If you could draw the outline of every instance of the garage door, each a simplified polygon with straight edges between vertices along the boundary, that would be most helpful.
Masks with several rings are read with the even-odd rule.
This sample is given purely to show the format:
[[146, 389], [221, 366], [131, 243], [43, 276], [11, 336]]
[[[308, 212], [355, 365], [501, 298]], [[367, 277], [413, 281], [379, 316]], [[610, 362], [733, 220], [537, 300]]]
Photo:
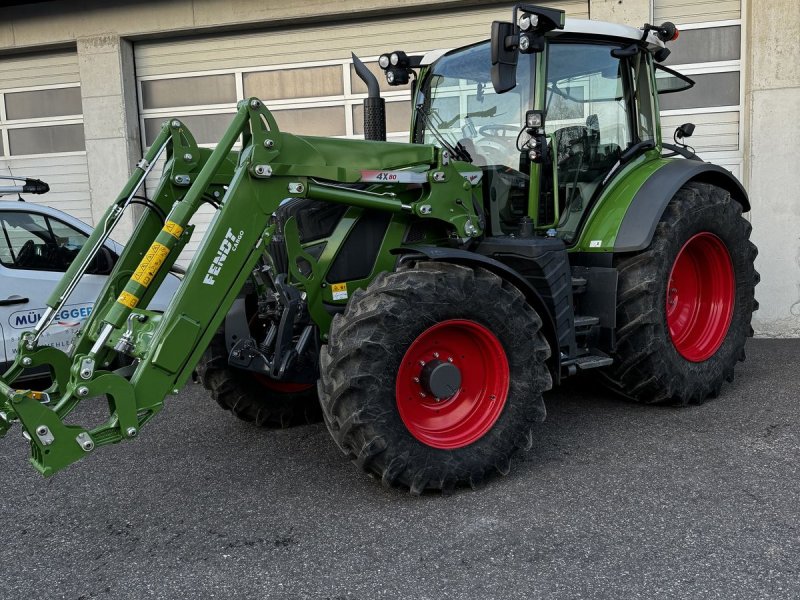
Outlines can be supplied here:
[[[510, 7], [473, 10], [409, 17], [395, 17], [332, 25], [135, 44], [135, 54], [142, 135], [147, 146], [157, 134], [161, 123], [168, 117], [178, 116], [186, 123], [201, 145], [214, 145], [228, 125], [238, 99], [253, 96], [261, 97], [273, 112], [280, 128], [299, 134], [353, 138], [362, 137], [363, 115], [361, 105], [367, 89], [351, 70], [350, 51], [354, 52], [378, 73], [376, 61], [380, 53], [397, 49], [418, 53], [441, 48], [452, 48], [488, 38], [491, 20], [510, 20]], [[383, 95], [387, 103], [387, 131], [389, 140], [407, 141], [410, 117], [409, 88], [383, 87]], [[196, 233], [179, 260], [186, 265], [213, 213], [205, 209], [195, 217]], [[548, 3], [566, 10], [570, 17], [588, 18], [586, 0]], [[152, 190], [158, 175], [155, 170], [147, 187]]]
[[659, 23], [669, 20], [679, 24], [680, 38], [669, 46], [673, 52], [665, 64], [694, 79], [697, 85], [686, 93], [661, 96], [664, 138], [668, 141], [677, 126], [686, 122], [694, 122], [698, 128], [689, 142], [704, 159], [724, 166], [742, 179], [744, 125], [743, 121], [744, 83], [742, 76], [742, 49], [744, 45], [742, 19], [742, 0], [654, 0], [654, 22]]
[[0, 175], [8, 175], [39, 178], [49, 183], [52, 191], [42, 196], [29, 196], [29, 200], [49, 205], [69, 213], [92, 224], [77, 55], [73, 50], [55, 53], [24, 55], [0, 58]]

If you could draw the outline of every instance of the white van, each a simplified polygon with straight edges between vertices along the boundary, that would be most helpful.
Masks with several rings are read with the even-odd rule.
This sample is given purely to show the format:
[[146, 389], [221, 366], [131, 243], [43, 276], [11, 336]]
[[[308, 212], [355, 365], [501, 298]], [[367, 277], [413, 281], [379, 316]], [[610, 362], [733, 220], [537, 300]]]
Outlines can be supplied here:
[[[57, 283], [88, 238], [92, 228], [78, 219], [50, 207], [22, 201], [0, 201], [0, 334], [2, 341], [0, 348], [0, 373], [6, 370], [16, 354], [21, 333], [33, 329], [46, 307], [45, 303]], [[42, 335], [40, 343], [65, 350], [71, 343], [81, 324], [91, 313], [95, 300], [122, 251], [122, 246], [109, 239], [96, 259], [50, 327]], [[171, 271], [147, 308], [158, 311], [164, 311], [179, 286], [180, 279]]]

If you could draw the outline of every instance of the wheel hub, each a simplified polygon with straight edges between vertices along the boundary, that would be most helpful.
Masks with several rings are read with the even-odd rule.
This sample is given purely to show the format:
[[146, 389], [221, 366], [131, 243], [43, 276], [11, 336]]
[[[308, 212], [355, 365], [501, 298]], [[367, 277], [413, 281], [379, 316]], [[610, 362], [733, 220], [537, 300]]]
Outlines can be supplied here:
[[677, 351], [686, 359], [693, 362], [702, 362], [712, 357], [722, 344], [727, 334], [732, 318], [735, 300], [735, 279], [732, 262], [725, 243], [717, 236], [707, 231], [692, 236], [679, 251], [669, 276], [666, 298], [666, 314], [670, 337]]
[[420, 384], [424, 390], [435, 398], [442, 399], [446, 399], [453, 396], [457, 393], [461, 386], [462, 377], [459, 368], [451, 362], [436, 359], [427, 363], [422, 367], [420, 375]]
[[396, 399], [399, 415], [411, 435], [427, 445], [441, 449], [457, 449], [476, 442], [492, 428], [502, 412], [508, 395], [510, 370], [503, 346], [498, 339], [489, 329], [471, 320], [453, 319], [438, 323], [424, 331], [410, 344], [399, 366], [396, 382]]

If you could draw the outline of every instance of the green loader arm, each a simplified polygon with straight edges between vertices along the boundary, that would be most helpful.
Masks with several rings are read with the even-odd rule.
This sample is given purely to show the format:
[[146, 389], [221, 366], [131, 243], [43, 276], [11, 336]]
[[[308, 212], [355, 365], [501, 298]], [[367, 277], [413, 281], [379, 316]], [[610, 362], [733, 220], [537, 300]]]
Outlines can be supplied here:
[[[31, 447], [31, 463], [46, 477], [105, 445], [136, 437], [143, 425], [159, 412], [168, 393], [177, 393], [190, 377], [201, 356], [271, 240], [275, 229], [273, 214], [285, 199], [303, 197], [377, 210], [408, 213], [416, 217], [443, 221], [451, 226], [454, 236], [465, 243], [483, 232], [473, 204], [460, 199], [481, 194], [464, 172], [472, 167], [454, 161], [433, 146], [302, 137], [280, 132], [270, 111], [256, 98], [240, 102], [234, 119], [214, 150], [201, 149], [179, 120], [169, 120], [48, 301], [48, 309], [34, 330], [23, 334], [14, 363], [0, 379], [0, 437], [18, 420]], [[124, 210], [129, 206], [153, 164], [166, 149], [168, 159], [158, 188], [109, 279], [69, 353], [38, 344], [39, 337], [62, 306]], [[177, 291], [163, 315], [147, 310], [147, 305], [192, 233], [191, 218], [206, 200], [220, 206]], [[93, 429], [63, 423], [81, 401], [105, 395], [108, 403], [108, 420]], [[17, 390], [11, 384], [26, 368], [49, 366], [54, 383], [45, 391]], [[311, 275], [293, 284], [307, 294], [309, 306], [317, 301], [323, 284]], [[322, 335], [327, 334], [328, 320], [314, 317]], [[376, 183], [379, 191], [350, 186], [355, 183]], [[118, 357], [127, 357], [131, 364], [116, 368]], [[419, 190], [408, 196], [409, 179]], [[232, 149], [241, 137], [242, 151]]]

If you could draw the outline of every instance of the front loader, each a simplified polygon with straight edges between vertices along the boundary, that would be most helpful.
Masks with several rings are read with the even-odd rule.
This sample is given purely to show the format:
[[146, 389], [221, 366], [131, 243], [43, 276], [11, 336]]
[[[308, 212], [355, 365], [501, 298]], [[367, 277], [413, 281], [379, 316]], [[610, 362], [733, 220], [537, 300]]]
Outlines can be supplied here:
[[[744, 355], [757, 282], [744, 189], [728, 171], [701, 161], [683, 142], [693, 128], [687, 124], [676, 133], [676, 145], [662, 142], [657, 95], [692, 86], [691, 80], [660, 66], [677, 32], [672, 24], [634, 28], [588, 21], [565, 21], [563, 11], [518, 5], [510, 23], [494, 22], [490, 41], [421, 57], [394, 51], [379, 58], [390, 85], [414, 80], [411, 144], [387, 143], [379, 85], [355, 57], [356, 68], [371, 90], [365, 105], [366, 141], [299, 136], [280, 131], [270, 110], [256, 98], [241, 101], [229, 127], [214, 150], [199, 147], [180, 119], [169, 120], [48, 301], [48, 309], [34, 330], [23, 335], [13, 367], [0, 379], [0, 435], [18, 420], [31, 447], [33, 465], [46, 477], [106, 445], [137, 437], [143, 427], [195, 374], [224, 408], [260, 425], [285, 426], [321, 415], [338, 446], [366, 471], [414, 492], [478, 483], [495, 471], [507, 472], [512, 454], [534, 442], [535, 425], [545, 418], [543, 393], [569, 376], [589, 371], [626, 398], [649, 403], [695, 404], [717, 394]], [[136, 200], [147, 208], [69, 353], [40, 345], [39, 339], [122, 214]], [[148, 310], [148, 303], [194, 230], [190, 219], [204, 202], [217, 211], [170, 305], [163, 314]], [[94, 429], [64, 422], [79, 402], [108, 402], [108, 419]], [[50, 368], [53, 384], [44, 391], [16, 389], [12, 383], [26, 368]], [[143, 181], [163, 153], [167, 159], [158, 187], [149, 199], [140, 195]]]

